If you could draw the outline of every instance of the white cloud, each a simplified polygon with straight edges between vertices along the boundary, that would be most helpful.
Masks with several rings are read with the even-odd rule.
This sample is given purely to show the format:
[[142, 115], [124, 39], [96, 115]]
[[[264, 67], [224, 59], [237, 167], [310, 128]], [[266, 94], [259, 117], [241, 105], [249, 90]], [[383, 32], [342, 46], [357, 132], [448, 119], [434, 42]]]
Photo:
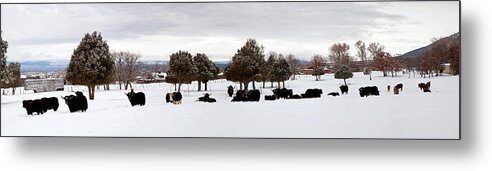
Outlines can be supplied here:
[[179, 50], [188, 50], [193, 53], [207, 53], [212, 58], [218, 60], [230, 58], [247, 38], [256, 38], [258, 42], [264, 45], [267, 51], [271, 50], [283, 53], [292, 53], [300, 57], [309, 58], [314, 54], [327, 54], [329, 46], [336, 42], [345, 42], [351, 45], [358, 40], [369, 42], [376, 41], [386, 45], [388, 51], [392, 53], [403, 53], [426, 44], [430, 38], [449, 35], [459, 30], [458, 2], [387, 2], [383, 3], [369, 2], [358, 3], [344, 2], [312, 2], [290, 3], [283, 2], [270, 3], [191, 3], [123, 4], [56, 4], [46, 5], [23, 4], [19, 5], [3, 4], [1, 13], [3, 38], [9, 41], [9, 60], [62, 59], [69, 59], [73, 50], [86, 32], [101, 31], [112, 50], [132, 51], [143, 55], [146, 60], [166, 60], [170, 54]]

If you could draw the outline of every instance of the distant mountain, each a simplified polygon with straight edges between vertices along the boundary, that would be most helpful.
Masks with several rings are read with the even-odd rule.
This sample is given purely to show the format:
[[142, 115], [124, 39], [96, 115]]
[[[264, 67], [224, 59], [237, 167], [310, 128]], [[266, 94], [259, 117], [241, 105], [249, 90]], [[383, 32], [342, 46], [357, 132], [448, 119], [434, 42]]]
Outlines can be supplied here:
[[403, 58], [416, 58], [421, 56], [427, 51], [435, 44], [442, 42], [443, 42], [446, 44], [452, 44], [450, 43], [455, 42], [459, 43], [460, 39], [460, 33], [456, 33], [447, 37], [442, 38], [434, 42], [433, 43], [423, 47], [410, 51], [398, 57]]
[[428, 50], [430, 45], [427, 46], [423, 47], [422, 47], [411, 51], [404, 54], [399, 57], [403, 58], [416, 58], [420, 56], [426, 51]]
[[68, 62], [59, 61], [55, 62], [49, 61], [27, 61], [23, 62], [20, 62], [21, 66], [21, 72], [47, 72], [60, 71], [65, 70], [68, 65]]

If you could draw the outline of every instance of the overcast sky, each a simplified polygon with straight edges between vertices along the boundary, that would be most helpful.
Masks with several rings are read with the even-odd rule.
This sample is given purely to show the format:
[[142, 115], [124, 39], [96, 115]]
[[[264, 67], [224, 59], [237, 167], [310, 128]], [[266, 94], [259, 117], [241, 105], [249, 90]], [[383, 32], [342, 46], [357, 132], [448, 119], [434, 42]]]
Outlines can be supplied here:
[[205, 53], [213, 60], [229, 60], [248, 38], [253, 38], [265, 47], [265, 52], [273, 51], [286, 54], [291, 53], [302, 59], [309, 59], [315, 54], [327, 55], [329, 46], [337, 42], [344, 42], [350, 45], [351, 55], [355, 55], [354, 43], [359, 39], [367, 43], [378, 42], [386, 46], [386, 50], [393, 54], [401, 54], [429, 44], [432, 37], [444, 37], [459, 31], [459, 2], [417, 2], [324, 2], [238, 3], [196, 3], [106, 4], [1, 4], [1, 26], [3, 39], [9, 42], [8, 61], [55, 60], [62, 59], [69, 60], [72, 53], [85, 33], [99, 31], [108, 43], [111, 51], [128, 51], [141, 54], [144, 60], [168, 60], [170, 54], [179, 50], [186, 50], [192, 53]]

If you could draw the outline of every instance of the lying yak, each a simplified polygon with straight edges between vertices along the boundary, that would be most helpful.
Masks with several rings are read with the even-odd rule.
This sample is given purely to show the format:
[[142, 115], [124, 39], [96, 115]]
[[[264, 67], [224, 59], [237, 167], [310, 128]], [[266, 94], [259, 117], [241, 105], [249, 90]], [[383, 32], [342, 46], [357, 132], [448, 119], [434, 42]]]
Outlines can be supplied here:
[[182, 96], [181, 92], [175, 92], [171, 93], [167, 93], [166, 96], [166, 103], [170, 103], [170, 102], [174, 104], [181, 104]]
[[139, 92], [135, 93], [133, 90], [133, 89], [130, 90], [132, 91], [128, 93], [124, 93], [127, 95], [128, 99], [130, 102], [132, 106], [132, 107], [136, 105], [144, 106], [146, 101], [145, 95], [143, 92]]
[[348, 86], [346, 85], [342, 85], [341, 87], [340, 85], [340, 90], [342, 94], [348, 94]]
[[234, 92], [234, 88], [230, 85], [229, 84], [227, 92], [230, 98], [231, 96], [232, 98], [232, 96]]
[[295, 94], [291, 96], [287, 99], [302, 99], [302, 96], [298, 94]]
[[85, 112], [87, 110], [88, 106], [87, 99], [83, 94], [82, 92], [78, 91], [75, 94], [77, 95], [71, 95], [63, 97], [62, 97], [65, 101], [65, 102], [68, 106], [71, 113], [79, 111]]
[[300, 97], [305, 98], [317, 98], [321, 97], [322, 91], [321, 89], [307, 89], [305, 93], [300, 95], [302, 96]]
[[328, 95], [331, 96], [329, 95], [334, 96], [339, 96], [341, 95], [337, 92], [333, 92], [326, 94]]
[[277, 99], [282, 98], [286, 99], [287, 98], [288, 98], [293, 95], [293, 93], [292, 89], [280, 88], [279, 88], [272, 90], [272, 91], [276, 97]]
[[272, 101], [276, 100], [277, 98], [277, 96], [275, 95], [265, 95], [265, 100]]
[[363, 87], [359, 88], [359, 92], [361, 97], [366, 97], [372, 95], [379, 96], [379, 91], [377, 87], [375, 86], [366, 86], [368, 87]]
[[199, 97], [198, 100], [198, 101], [203, 102], [207, 102], [211, 103], [216, 102], [216, 99], [215, 98], [211, 98], [210, 95], [212, 94], [206, 93], [205, 93], [203, 97]]
[[36, 100], [24, 100], [23, 102], [23, 106], [26, 110], [28, 115], [32, 115], [35, 111], [38, 115], [40, 114], [44, 114], [42, 113], [46, 112], [44, 109], [42, 100], [38, 99], [34, 99]]
[[261, 97], [260, 91], [258, 90], [248, 90], [250, 91], [244, 90], [238, 90], [236, 93], [236, 94], [231, 101], [233, 102], [244, 101], [242, 102], [249, 101], [259, 101]]

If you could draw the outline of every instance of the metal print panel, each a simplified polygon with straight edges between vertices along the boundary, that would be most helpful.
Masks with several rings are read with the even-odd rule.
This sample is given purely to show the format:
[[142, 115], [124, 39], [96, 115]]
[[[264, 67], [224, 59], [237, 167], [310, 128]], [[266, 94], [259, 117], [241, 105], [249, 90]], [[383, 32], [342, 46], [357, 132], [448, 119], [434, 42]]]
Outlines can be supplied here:
[[386, 1], [382, 2], [216, 2], [182, 3], [65, 3], [1, 4], [1, 136], [138, 137], [299, 138], [412, 139], [460, 139], [460, 1]]

